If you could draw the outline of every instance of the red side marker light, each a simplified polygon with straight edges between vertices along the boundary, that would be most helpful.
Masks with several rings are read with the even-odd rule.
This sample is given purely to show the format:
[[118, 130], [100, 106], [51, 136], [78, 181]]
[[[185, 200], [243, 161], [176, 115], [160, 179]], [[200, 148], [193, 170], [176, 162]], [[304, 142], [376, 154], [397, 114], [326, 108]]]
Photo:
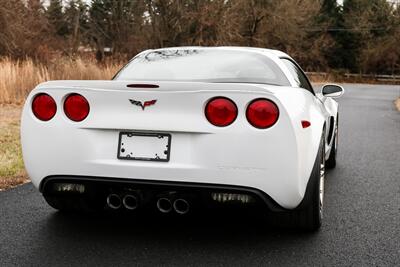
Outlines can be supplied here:
[[302, 120], [301, 123], [303, 128], [307, 128], [311, 126], [311, 123], [310, 122], [306, 120]]

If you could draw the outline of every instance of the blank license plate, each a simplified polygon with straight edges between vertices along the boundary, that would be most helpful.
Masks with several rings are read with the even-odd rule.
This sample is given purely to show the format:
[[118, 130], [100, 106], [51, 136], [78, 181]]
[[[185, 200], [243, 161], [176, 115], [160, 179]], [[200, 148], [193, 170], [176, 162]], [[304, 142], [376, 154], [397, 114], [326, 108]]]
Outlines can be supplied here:
[[170, 153], [171, 135], [162, 133], [142, 133], [124, 132], [120, 132], [119, 138], [118, 159], [134, 160], [155, 161], [162, 161], [167, 162], [169, 161]]

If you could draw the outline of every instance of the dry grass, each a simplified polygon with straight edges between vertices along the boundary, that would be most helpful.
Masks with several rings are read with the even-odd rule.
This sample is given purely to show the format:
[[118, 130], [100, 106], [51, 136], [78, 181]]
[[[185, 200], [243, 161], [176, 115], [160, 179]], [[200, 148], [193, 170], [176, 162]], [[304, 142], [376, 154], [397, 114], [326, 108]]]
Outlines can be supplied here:
[[395, 105], [399, 112], [400, 110], [400, 97], [396, 100], [395, 101]]
[[4, 191], [7, 189], [9, 189], [15, 187], [19, 185], [24, 184], [30, 181], [25, 173], [23, 174], [17, 175], [6, 177], [8, 176], [0, 177], [0, 191]]
[[380, 84], [385, 82], [375, 80], [367, 78], [359, 77], [346, 77], [342, 74], [338, 74], [338, 73], [333, 72], [331, 73], [307, 73], [308, 78], [309, 78], [312, 83], [320, 84], [335, 83], [357, 83], [376, 84]]
[[59, 59], [55, 62], [46, 65], [38, 63], [35, 63], [29, 59], [21, 61], [14, 61], [8, 58], [0, 59], [0, 104], [21, 104], [32, 89], [39, 83], [50, 80], [92, 80], [111, 79], [116, 72], [120, 69], [121, 64], [117, 63], [111, 63], [100, 65], [94, 60], [86, 60], [78, 59], [74, 60], [65, 58]]
[[384, 75], [378, 75], [376, 76], [368, 74], [347, 74], [343, 72], [333, 70], [329, 72], [307, 72], [308, 77], [312, 83], [322, 84], [331, 83], [353, 83], [374, 84], [378, 84], [399, 85], [400, 81], [396, 76]]
[[0, 105], [0, 191], [10, 187], [12, 187], [25, 182], [28, 180], [26, 175], [24, 169], [20, 144], [20, 137], [19, 130], [20, 120], [21, 106], [11, 105]]

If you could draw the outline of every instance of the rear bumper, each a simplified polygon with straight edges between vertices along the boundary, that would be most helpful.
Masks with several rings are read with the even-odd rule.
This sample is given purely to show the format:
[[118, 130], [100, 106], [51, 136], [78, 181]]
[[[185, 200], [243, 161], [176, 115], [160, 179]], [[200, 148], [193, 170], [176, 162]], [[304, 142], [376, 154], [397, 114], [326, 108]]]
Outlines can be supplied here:
[[269, 196], [263, 192], [257, 189], [248, 187], [213, 184], [192, 183], [182, 182], [156, 181], [102, 177], [65, 176], [50, 176], [42, 180], [39, 189], [42, 194], [49, 196], [58, 194], [62, 194], [53, 191], [55, 183], [62, 183], [83, 184], [86, 189], [85, 194], [89, 197], [94, 197], [98, 199], [105, 199], [105, 196], [112, 191], [136, 191], [140, 192], [146, 202], [150, 202], [159, 194], [166, 192], [176, 192], [180, 195], [187, 195], [196, 197], [204, 204], [217, 204], [212, 200], [211, 193], [243, 194], [249, 195], [253, 201], [252, 204], [266, 206], [269, 211], [278, 212], [286, 210], [282, 207]]
[[[104, 143], [97, 146], [91, 143], [83, 144], [78, 147], [68, 142], [61, 145], [59, 144], [57, 149], [49, 144], [42, 147], [41, 153], [37, 153], [35, 149], [30, 152], [24, 151], [24, 158], [27, 171], [36, 187], [41, 187], [47, 177], [97, 177], [90, 180], [105, 180], [117, 182], [121, 180], [135, 182], [140, 181], [149, 182], [187, 184], [216, 185], [230, 187], [252, 188], [268, 196], [285, 209], [292, 209], [298, 206], [303, 198], [306, 185], [302, 184], [297, 171], [297, 163], [293, 155], [286, 157], [282, 155], [274, 156], [273, 153], [264, 155], [262, 159], [250, 153], [239, 154], [235, 157], [229, 157], [229, 149], [225, 149], [226, 155], [221, 151], [208, 151], [208, 163], [203, 164], [195, 163], [190, 156], [186, 159], [182, 157], [179, 163], [173, 153], [177, 146], [178, 137], [172, 134], [172, 154], [170, 162], [155, 162], [124, 160], [117, 159], [117, 149], [103, 149]], [[117, 147], [118, 133], [108, 132], [111, 137]], [[59, 156], [55, 150], [61, 151]]]
[[[119, 179], [185, 183], [213, 184], [254, 188], [269, 196], [282, 207], [288, 209], [297, 208], [304, 196], [308, 178], [304, 179], [299, 170], [299, 163], [296, 148], [295, 138], [285, 138], [283, 143], [280, 134], [253, 134], [250, 141], [240, 133], [218, 134], [172, 133], [171, 158], [169, 162], [156, 162], [125, 160], [117, 159], [118, 141], [119, 130], [72, 129], [56, 127], [45, 131], [41, 128], [37, 128], [37, 134], [31, 135], [26, 131], [23, 137], [23, 155], [26, 169], [34, 185], [38, 187], [46, 177], [55, 176], [101, 177], [115, 177]], [[42, 140], [42, 136], [50, 136]], [[39, 134], [43, 130], [43, 135]]]

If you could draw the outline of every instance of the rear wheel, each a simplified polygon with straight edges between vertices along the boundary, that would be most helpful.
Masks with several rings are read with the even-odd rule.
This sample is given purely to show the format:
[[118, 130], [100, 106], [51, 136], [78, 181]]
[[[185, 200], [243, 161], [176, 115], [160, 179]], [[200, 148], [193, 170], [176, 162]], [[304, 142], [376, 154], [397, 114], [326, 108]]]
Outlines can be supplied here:
[[309, 231], [314, 231], [320, 228], [323, 215], [324, 185], [325, 175], [324, 136], [321, 140], [319, 150], [310, 178], [309, 183], [311, 183], [307, 188], [304, 201], [295, 210], [275, 213], [271, 214], [274, 226], [288, 228], [292, 228]]

